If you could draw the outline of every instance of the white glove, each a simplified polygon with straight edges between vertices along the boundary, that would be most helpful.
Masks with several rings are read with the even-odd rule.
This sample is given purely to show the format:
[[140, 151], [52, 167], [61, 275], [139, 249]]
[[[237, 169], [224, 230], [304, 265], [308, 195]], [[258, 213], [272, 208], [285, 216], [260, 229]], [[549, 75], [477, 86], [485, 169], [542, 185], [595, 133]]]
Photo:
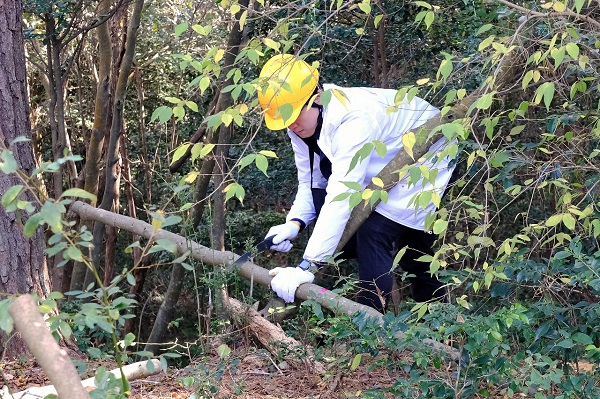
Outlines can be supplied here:
[[267, 237], [274, 236], [272, 239], [273, 245], [269, 249], [274, 250], [281, 252], [289, 252], [293, 245], [290, 241], [297, 237], [299, 232], [300, 228], [296, 223], [289, 221], [287, 223], [271, 227], [265, 238]]
[[298, 267], [284, 267], [286, 268], [277, 267], [269, 271], [270, 276], [275, 276], [271, 282], [271, 287], [276, 294], [286, 302], [290, 303], [294, 302], [295, 294], [296, 289], [303, 283], [312, 283], [314, 279], [314, 274]]

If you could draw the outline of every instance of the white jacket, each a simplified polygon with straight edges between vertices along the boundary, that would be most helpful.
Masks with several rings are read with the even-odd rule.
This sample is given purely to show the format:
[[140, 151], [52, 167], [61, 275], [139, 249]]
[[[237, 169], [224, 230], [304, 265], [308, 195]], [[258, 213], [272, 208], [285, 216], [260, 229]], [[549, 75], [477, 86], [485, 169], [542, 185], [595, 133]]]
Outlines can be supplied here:
[[[438, 113], [438, 109], [416, 96], [410, 103], [400, 105], [398, 112], [385, 112], [389, 105], [393, 106], [396, 90], [365, 88], [345, 88], [325, 84], [324, 89], [336, 89], [342, 91], [347, 98], [345, 106], [334, 95], [323, 111], [323, 123], [318, 142], [319, 148], [332, 163], [332, 174], [327, 182], [319, 170], [319, 155], [315, 155], [312, 177], [310, 167], [308, 146], [295, 133], [288, 129], [295, 155], [299, 184], [294, 202], [287, 216], [288, 221], [295, 218], [302, 220], [308, 226], [316, 217], [311, 190], [311, 179], [313, 188], [326, 188], [326, 199], [304, 253], [304, 258], [313, 261], [322, 261], [329, 255], [333, 255], [348, 221], [351, 210], [347, 200], [331, 202], [333, 198], [344, 192], [352, 192], [342, 181], [358, 182], [365, 188], [377, 174], [396, 154], [403, 146], [401, 137], [406, 133], [418, 127]], [[414, 229], [423, 230], [426, 214], [436, 211], [433, 202], [424, 210], [408, 203], [414, 195], [424, 190], [436, 190], [441, 194], [449, 181], [452, 171], [448, 166], [449, 159], [438, 160], [434, 167], [432, 160], [424, 165], [439, 169], [434, 186], [428, 183], [424, 187], [421, 183], [408, 185], [405, 178], [390, 190], [387, 203], [380, 202], [374, 211], [396, 222]], [[383, 159], [373, 150], [370, 156], [358, 164], [348, 173], [348, 169], [355, 154], [367, 143], [374, 140], [381, 141], [387, 146], [387, 153]], [[447, 139], [442, 138], [431, 147], [432, 152], [442, 148]]]

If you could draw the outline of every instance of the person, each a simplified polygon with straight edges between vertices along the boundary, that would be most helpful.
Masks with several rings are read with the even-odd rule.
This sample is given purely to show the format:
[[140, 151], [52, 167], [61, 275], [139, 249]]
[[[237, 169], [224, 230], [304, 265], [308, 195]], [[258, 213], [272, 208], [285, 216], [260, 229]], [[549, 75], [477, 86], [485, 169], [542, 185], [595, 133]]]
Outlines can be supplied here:
[[[266, 126], [271, 130], [286, 129], [293, 148], [298, 175], [298, 189], [285, 223], [270, 228], [265, 237], [274, 236], [272, 250], [287, 252], [293, 247], [292, 242], [302, 230], [314, 222], [314, 228], [304, 251], [302, 263], [295, 267], [276, 267], [269, 273], [274, 276], [270, 286], [285, 302], [293, 302], [296, 290], [300, 284], [313, 282], [316, 271], [334, 254], [350, 215], [349, 200], [333, 200], [341, 194], [352, 191], [344, 182], [357, 182], [364, 188], [371, 180], [403, 147], [402, 136], [436, 115], [440, 111], [424, 100], [416, 97], [398, 105], [394, 102], [397, 90], [359, 87], [340, 87], [333, 84], [320, 85], [318, 70], [295, 56], [286, 54], [273, 56], [262, 68], [259, 78], [262, 85], [258, 92], [259, 102], [263, 110]], [[433, 255], [434, 235], [424, 230], [426, 216], [437, 209], [433, 203], [417, 210], [410, 199], [424, 190], [443, 192], [451, 176], [453, 168], [447, 158], [426, 160], [424, 165], [438, 170], [434, 185], [420, 181], [411, 184], [406, 177], [390, 190], [386, 202], [381, 201], [345, 247], [342, 256], [348, 258], [355, 255], [358, 261], [358, 285], [357, 302], [384, 312], [391, 294], [395, 276], [392, 270], [394, 258], [399, 250], [407, 247], [399, 265], [409, 274], [412, 298], [418, 302], [442, 299], [445, 295], [444, 285], [429, 272], [429, 264], [415, 260], [425, 254]], [[360, 162], [352, 162], [356, 154], [366, 143], [383, 142], [388, 150], [382, 158], [374, 151]], [[324, 107], [320, 98], [325, 90], [337, 91]], [[444, 149], [446, 140], [443, 138], [431, 146], [430, 151], [436, 153]], [[398, 111], [390, 112], [389, 106], [397, 106]]]

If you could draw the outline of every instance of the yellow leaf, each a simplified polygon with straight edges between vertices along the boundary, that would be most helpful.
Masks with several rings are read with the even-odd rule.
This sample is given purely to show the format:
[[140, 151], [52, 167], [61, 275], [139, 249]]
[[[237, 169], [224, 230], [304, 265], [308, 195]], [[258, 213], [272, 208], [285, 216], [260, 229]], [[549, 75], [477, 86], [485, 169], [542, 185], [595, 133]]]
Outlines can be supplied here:
[[[163, 220], [157, 218], [153, 218], [151, 223], [154, 230], [154, 231], [158, 231], [161, 227], [163, 223]], [[160, 210], [159, 210], [155, 212], [162, 217], [164, 217], [164, 211]]]
[[346, 107], [346, 97], [344, 93], [339, 90], [335, 89], [332, 89], [332, 92], [339, 102]]
[[373, 177], [372, 180], [373, 184], [377, 186], [378, 187], [382, 188], [384, 187], [384, 183], [383, 183], [382, 179], [381, 179], [377, 177]]
[[415, 82], [419, 85], [422, 85], [427, 83], [431, 80], [428, 78], [422, 78], [424, 79], [420, 79]]
[[215, 62], [218, 62], [223, 59], [224, 54], [224, 50], [223, 49], [219, 49], [216, 53], [214, 58]]
[[240, 29], [241, 30], [243, 30], [247, 17], [247, 10], [245, 10], [240, 17], [239, 21]]
[[184, 180], [185, 182], [189, 184], [193, 183], [197, 178], [199, 174], [199, 172], [195, 171], [191, 172], [184, 178]]
[[406, 132], [402, 137], [402, 141], [404, 148], [404, 149], [409, 156], [414, 160], [413, 150], [412, 152], [413, 147], [416, 142], [416, 137], [414, 133], [412, 132]]
[[566, 10], [566, 5], [563, 3], [558, 1], [553, 4], [553, 9], [557, 12], [562, 12]]

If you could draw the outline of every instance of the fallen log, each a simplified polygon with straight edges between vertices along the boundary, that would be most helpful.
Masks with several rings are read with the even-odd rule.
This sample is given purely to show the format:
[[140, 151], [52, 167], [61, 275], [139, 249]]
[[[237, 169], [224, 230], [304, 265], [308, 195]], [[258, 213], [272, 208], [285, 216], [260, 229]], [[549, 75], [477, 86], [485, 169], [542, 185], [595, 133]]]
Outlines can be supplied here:
[[32, 295], [26, 294], [16, 298], [9, 306], [9, 313], [14, 320], [14, 325], [20, 333], [27, 346], [54, 386], [53, 390], [60, 398], [79, 399], [89, 399], [88, 391], [79, 383], [79, 376], [65, 349], [60, 347], [47, 327], [45, 322], [38, 310]]
[[[189, 253], [192, 258], [212, 265], [230, 265], [240, 256], [229, 251], [219, 251], [205, 247], [180, 235], [161, 229], [155, 231], [151, 225], [143, 221], [126, 216], [93, 207], [80, 201], [76, 201], [70, 206], [70, 210], [78, 214], [81, 219], [98, 221], [136, 234], [150, 240], [167, 239], [175, 244], [179, 254]], [[365, 306], [343, 297], [315, 284], [302, 284], [295, 293], [297, 299], [305, 300], [310, 299], [318, 303], [323, 307], [338, 314], [346, 314], [352, 316], [359, 312], [364, 312], [367, 318], [373, 318], [378, 324], [383, 324], [383, 315], [373, 308]], [[236, 272], [241, 276], [256, 283], [269, 287], [272, 277], [267, 269], [261, 267], [250, 261], [248, 261], [236, 268]], [[425, 339], [421, 342], [437, 351], [445, 354], [454, 360], [458, 360], [460, 356], [459, 351], [447, 345], [431, 339]], [[406, 339], [406, 335], [400, 331], [395, 334], [398, 339]]]
[[[9, 307], [9, 312], [13, 319], [16, 327], [21, 334], [28, 347], [50, 380], [54, 384], [41, 387], [32, 387], [16, 393], [10, 393], [6, 386], [0, 389], [0, 399], [40, 399], [52, 394], [60, 398], [77, 399], [89, 399], [88, 391], [95, 389], [95, 376], [81, 381], [75, 368], [66, 351], [58, 345], [47, 326], [45, 321], [39, 312], [32, 296], [27, 294], [17, 297]], [[119, 378], [125, 377], [129, 381], [143, 377], [156, 374], [161, 371], [161, 365], [159, 359], [153, 359], [123, 366], [122, 369], [115, 369], [108, 372]]]
[[249, 306], [245, 306], [239, 301], [230, 297], [228, 309], [235, 318], [239, 319], [243, 327], [247, 328], [254, 337], [271, 353], [277, 357], [284, 348], [288, 354], [283, 357], [287, 363], [295, 369], [307, 368], [311, 371], [320, 375], [325, 374], [326, 369], [322, 363], [315, 361], [311, 348], [286, 335], [282, 328], [270, 322], [266, 319], [258, 312]]
[[[127, 381], [133, 381], [137, 379], [157, 374], [162, 371], [159, 359], [151, 359], [153, 360], [142, 361], [123, 366], [122, 368], [123, 374], [119, 368], [108, 371], [117, 378], [121, 378], [124, 375]], [[52, 385], [40, 387], [31, 387], [23, 391], [11, 394], [6, 390], [0, 390], [0, 399], [40, 399], [52, 394], [57, 395], [56, 388]], [[89, 392], [96, 388], [95, 381], [95, 376], [81, 381], [81, 385]]]

